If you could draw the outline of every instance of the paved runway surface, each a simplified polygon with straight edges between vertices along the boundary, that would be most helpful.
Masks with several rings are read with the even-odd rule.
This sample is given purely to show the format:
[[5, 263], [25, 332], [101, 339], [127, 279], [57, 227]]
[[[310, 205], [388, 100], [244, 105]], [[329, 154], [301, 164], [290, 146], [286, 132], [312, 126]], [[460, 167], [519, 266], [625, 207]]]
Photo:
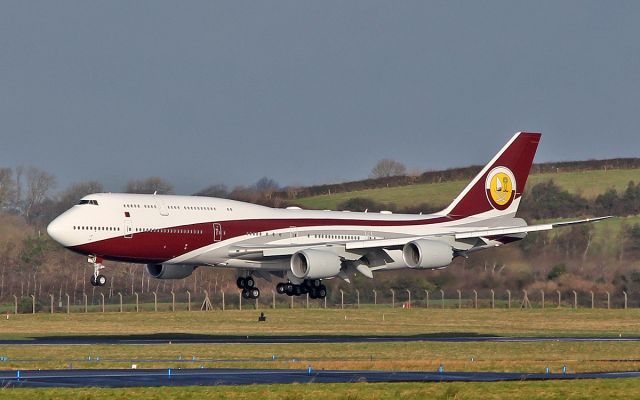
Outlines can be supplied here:
[[414, 342], [418, 341], [435, 342], [583, 342], [640, 342], [640, 337], [636, 336], [632, 337], [519, 337], [497, 336], [478, 336], [467, 333], [443, 333], [439, 334], [404, 336], [236, 336], [181, 334], [128, 335], [112, 336], [62, 336], [36, 337], [25, 339], [16, 339], [0, 340], [0, 345], [81, 345], [102, 344], [141, 345], [174, 343], [172, 344], [231, 343], [273, 344], [300, 343], [329, 343]]
[[194, 385], [205, 386], [228, 385], [265, 384], [381, 382], [415, 382], [470, 381], [478, 382], [565, 379], [628, 378], [640, 378], [640, 372], [583, 373], [577, 374], [549, 374], [478, 372], [401, 372], [379, 371], [339, 371], [335, 370], [319, 371], [271, 369], [181, 369], [177, 370], [159, 369], [103, 370], [96, 369], [82, 370], [5, 371], [0, 372], [0, 387], [141, 387], [164, 386], [190, 386]]

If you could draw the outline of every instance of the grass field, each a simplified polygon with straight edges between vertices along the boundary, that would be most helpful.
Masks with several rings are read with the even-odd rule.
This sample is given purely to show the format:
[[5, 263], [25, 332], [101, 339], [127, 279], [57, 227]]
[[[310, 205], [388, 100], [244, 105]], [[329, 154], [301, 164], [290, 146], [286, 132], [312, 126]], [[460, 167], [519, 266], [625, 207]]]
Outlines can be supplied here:
[[229, 387], [175, 387], [153, 388], [111, 389], [22, 389], [0, 390], [0, 394], [3, 400], [34, 399], [48, 400], [55, 399], [138, 399], [142, 400], [165, 399], [252, 399], [280, 400], [323, 399], [329, 400], [340, 399], [358, 400], [373, 399], [383, 400], [412, 399], [563, 399], [585, 399], [589, 398], [608, 399], [634, 398], [640, 388], [640, 379], [614, 380], [569, 381], [511, 382], [479, 383], [434, 383], [426, 384], [404, 383], [374, 384], [359, 383], [351, 384], [306, 384]]
[[[467, 185], [468, 181], [453, 181], [434, 184], [423, 184], [331, 194], [297, 199], [296, 202], [306, 207], [316, 209], [337, 209], [339, 204], [349, 199], [357, 197], [364, 197], [382, 203], [393, 203], [400, 207], [414, 206], [423, 203], [443, 207], [450, 203], [463, 188]], [[640, 169], [623, 169], [619, 170], [601, 170], [578, 172], [566, 172], [538, 174], [531, 175], [527, 183], [528, 188], [539, 183], [552, 180], [562, 188], [570, 192], [579, 194], [586, 198], [591, 199], [611, 188], [615, 189], [620, 192], [626, 189], [628, 182], [632, 180], [636, 182], [640, 179]]]
[[[166, 338], [166, 344], [146, 345], [8, 345], [0, 346], [0, 356], [8, 357], [8, 361], [0, 362], [1, 369], [58, 368], [129, 368], [134, 362], [139, 368], [158, 367], [166, 368], [235, 367], [305, 369], [309, 364], [318, 369], [435, 370], [441, 364], [449, 371], [499, 371], [542, 372], [546, 366], [556, 373], [565, 364], [570, 372], [639, 370], [640, 366], [640, 342], [448, 342], [277, 344], [168, 344], [168, 337], [207, 335], [257, 336], [262, 335], [403, 335], [430, 334], [439, 336], [472, 335], [529, 336], [585, 336], [592, 335], [612, 337], [639, 335], [639, 309], [618, 310], [562, 309], [530, 310], [414, 309], [311, 310], [266, 310], [267, 323], [257, 323], [257, 311], [239, 311], [135, 313], [53, 314], [19, 315], [0, 320], [0, 339], [49, 336], [117, 336], [121, 338]], [[303, 384], [233, 387], [142, 388], [126, 389], [0, 389], [1, 399], [55, 398], [140, 399], [172, 398], [191, 399], [201, 398], [330, 399], [445, 398], [582, 398], [594, 396], [601, 398], [617, 398], [640, 390], [640, 379], [569, 382], [454, 383], [402, 384]]]
[[358, 310], [314, 309], [288, 309], [266, 310], [267, 323], [257, 323], [258, 312], [254, 310], [239, 311], [235, 310], [204, 312], [120, 313], [52, 314], [19, 315], [0, 320], [0, 338], [25, 338], [42, 336], [145, 335], [170, 334], [259, 336], [267, 335], [392, 335], [441, 334], [535, 336], [598, 335], [612, 336], [640, 334], [640, 309], [621, 310], [559, 309], [554, 308], [521, 310], [517, 309], [424, 309], [420, 308], [404, 309], [371, 309]]

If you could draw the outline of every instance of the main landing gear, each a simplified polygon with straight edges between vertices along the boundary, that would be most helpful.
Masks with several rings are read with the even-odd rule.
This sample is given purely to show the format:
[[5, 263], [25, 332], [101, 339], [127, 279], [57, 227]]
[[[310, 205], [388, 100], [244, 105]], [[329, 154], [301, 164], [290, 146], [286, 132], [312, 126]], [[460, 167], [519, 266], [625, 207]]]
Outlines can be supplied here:
[[105, 267], [102, 264], [102, 257], [91, 256], [88, 258], [88, 262], [93, 265], [94, 270], [93, 274], [90, 278], [90, 282], [92, 286], [104, 286], [107, 280], [105, 276], [98, 272]]
[[237, 277], [237, 287], [242, 290], [242, 294], [243, 298], [248, 299], [257, 299], [260, 295], [260, 290], [255, 287], [255, 280], [250, 276], [245, 277]]
[[285, 294], [289, 296], [297, 296], [309, 294], [310, 299], [324, 299], [327, 294], [327, 290], [320, 280], [305, 280], [300, 285], [289, 282], [281, 282], [276, 285], [276, 291], [280, 294]]

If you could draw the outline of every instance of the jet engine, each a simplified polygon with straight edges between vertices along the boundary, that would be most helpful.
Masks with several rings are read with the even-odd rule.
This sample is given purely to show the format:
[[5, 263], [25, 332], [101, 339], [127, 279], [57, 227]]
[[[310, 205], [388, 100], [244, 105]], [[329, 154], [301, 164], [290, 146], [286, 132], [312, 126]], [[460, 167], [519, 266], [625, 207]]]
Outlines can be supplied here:
[[321, 279], [335, 277], [340, 272], [341, 266], [341, 261], [335, 252], [317, 249], [304, 249], [293, 254], [290, 263], [291, 271], [296, 278], [303, 279]]
[[405, 244], [402, 251], [404, 261], [410, 268], [425, 269], [437, 269], [446, 267], [451, 263], [454, 257], [454, 252], [452, 247], [445, 243], [437, 241], [425, 239], [419, 239]]
[[157, 279], [182, 279], [187, 277], [192, 274], [196, 267], [192, 265], [184, 265], [178, 264], [174, 265], [170, 264], [147, 264], [146, 268], [148, 273], [153, 277]]

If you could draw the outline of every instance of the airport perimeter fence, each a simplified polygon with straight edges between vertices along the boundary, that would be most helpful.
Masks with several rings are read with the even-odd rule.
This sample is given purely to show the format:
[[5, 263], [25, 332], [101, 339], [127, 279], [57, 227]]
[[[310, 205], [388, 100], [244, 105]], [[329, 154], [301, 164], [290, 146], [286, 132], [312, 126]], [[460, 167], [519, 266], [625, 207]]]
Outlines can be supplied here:
[[209, 293], [205, 291], [194, 294], [188, 291], [180, 292], [158, 292], [136, 293], [125, 295], [121, 293], [107, 294], [100, 292], [85, 293], [79, 296], [64, 294], [41, 296], [30, 295], [21, 297], [16, 295], [12, 295], [13, 302], [0, 304], [1, 314], [70, 313], [109, 312], [161, 312], [260, 309], [294, 309], [305, 308], [328, 309], [393, 308], [408, 309], [412, 308], [435, 309], [545, 309], [574, 308], [623, 309], [640, 308], [640, 294], [631, 295], [626, 292], [587, 292], [570, 290], [547, 292], [542, 291], [512, 290], [424, 290], [398, 289], [376, 290], [334, 290], [326, 299], [311, 299], [308, 295], [290, 297], [278, 294], [274, 291], [264, 291], [259, 299], [244, 299], [239, 291]]

